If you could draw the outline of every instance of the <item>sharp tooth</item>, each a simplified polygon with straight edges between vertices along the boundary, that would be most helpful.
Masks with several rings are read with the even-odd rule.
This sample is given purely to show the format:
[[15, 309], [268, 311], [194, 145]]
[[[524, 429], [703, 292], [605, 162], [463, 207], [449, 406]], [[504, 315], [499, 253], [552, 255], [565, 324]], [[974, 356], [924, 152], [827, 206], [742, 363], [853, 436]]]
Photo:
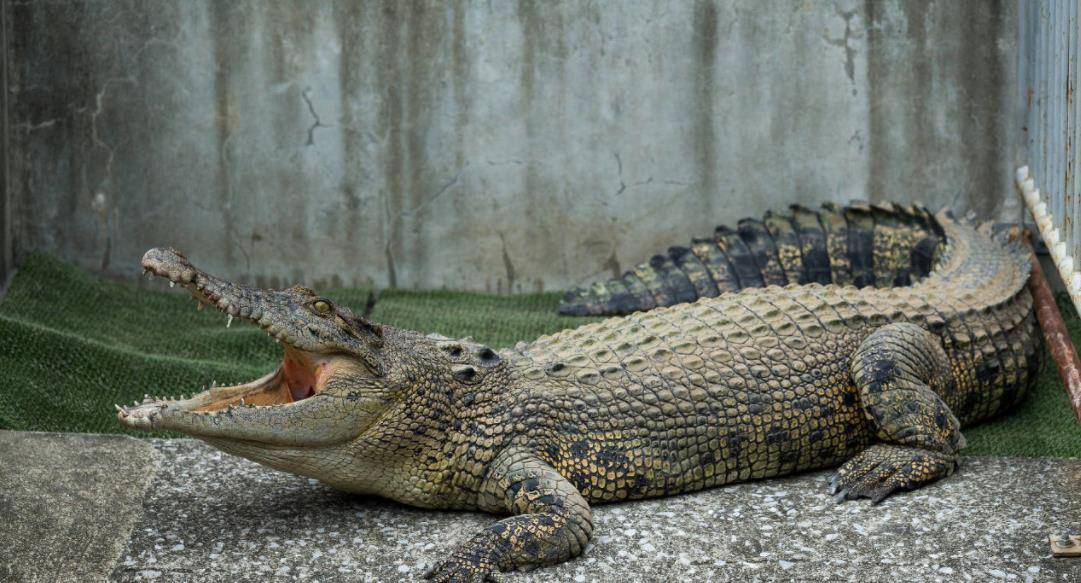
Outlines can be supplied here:
[[175, 282], [171, 281], [170, 280], [169, 285], [171, 288], [175, 287]]
[[229, 328], [233, 319], [233, 315], [231, 314], [227, 314], [227, 323], [226, 327]]
[[242, 405], [246, 405], [245, 401], [246, 400], [242, 397], [239, 402], [241, 406]]
[[203, 311], [204, 307], [204, 304], [200, 302], [200, 303], [197, 304], [197, 311]]

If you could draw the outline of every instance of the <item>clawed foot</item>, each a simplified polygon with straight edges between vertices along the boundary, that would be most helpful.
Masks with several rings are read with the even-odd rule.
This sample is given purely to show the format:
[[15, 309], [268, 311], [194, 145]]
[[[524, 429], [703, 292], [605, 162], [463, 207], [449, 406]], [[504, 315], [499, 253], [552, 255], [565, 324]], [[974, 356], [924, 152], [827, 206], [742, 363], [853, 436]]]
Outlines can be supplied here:
[[476, 565], [464, 560], [453, 558], [448, 560], [438, 563], [424, 573], [423, 578], [438, 583], [504, 583], [504, 577], [490, 566]]
[[957, 466], [956, 457], [924, 449], [880, 444], [869, 447], [842, 465], [830, 482], [830, 493], [838, 503], [859, 498], [870, 498], [875, 505], [898, 490], [912, 490], [951, 474]]

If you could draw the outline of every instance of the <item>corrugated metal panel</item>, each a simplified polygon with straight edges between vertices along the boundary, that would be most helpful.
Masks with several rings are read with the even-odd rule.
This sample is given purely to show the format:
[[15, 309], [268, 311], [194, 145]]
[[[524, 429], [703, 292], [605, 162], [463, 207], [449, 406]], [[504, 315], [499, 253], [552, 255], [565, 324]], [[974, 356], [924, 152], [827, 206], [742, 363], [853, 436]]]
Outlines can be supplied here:
[[1071, 252], [1074, 257], [1081, 257], [1081, 218], [1078, 213], [1081, 208], [1081, 101], [1077, 94], [1078, 82], [1081, 77], [1081, 0], [1072, 3], [1070, 29], [1071, 35], [1068, 58], [1067, 100], [1070, 108], [1069, 124], [1066, 129], [1068, 144], [1067, 162], [1068, 164], [1065, 183], [1070, 202], [1073, 206], [1074, 211], [1071, 215], [1073, 223], [1070, 242]]
[[1018, 172], [1018, 181], [1063, 277], [1075, 298], [1075, 306], [1081, 306], [1081, 276], [1075, 268], [1081, 264], [1081, 230], [1081, 100], [1076, 98], [1077, 81], [1081, 75], [1081, 33], [1080, 27], [1081, 0], [1022, 0], [1019, 5], [1019, 75], [1025, 107], [1027, 139], [1027, 165]]

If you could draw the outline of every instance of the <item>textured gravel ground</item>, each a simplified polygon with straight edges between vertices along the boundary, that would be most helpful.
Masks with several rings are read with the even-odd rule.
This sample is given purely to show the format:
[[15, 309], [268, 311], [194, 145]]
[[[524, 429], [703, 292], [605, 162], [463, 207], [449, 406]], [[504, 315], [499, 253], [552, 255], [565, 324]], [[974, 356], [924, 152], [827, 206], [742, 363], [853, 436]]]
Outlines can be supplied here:
[[[343, 494], [310, 480], [276, 472], [189, 440], [134, 440], [123, 437], [0, 432], [0, 512], [15, 514], [15, 522], [0, 525], [0, 546], [7, 536], [46, 541], [59, 556], [76, 541], [64, 541], [64, 532], [86, 539], [86, 527], [55, 533], [57, 523], [43, 507], [82, 517], [93, 526], [98, 516], [129, 512], [133, 524], [104, 521], [95, 537], [113, 540], [119, 555], [107, 566], [98, 561], [74, 573], [71, 579], [107, 578], [124, 581], [255, 581], [296, 579], [316, 581], [415, 581], [424, 568], [493, 519], [483, 514], [416, 510], [373, 498]], [[596, 536], [582, 558], [553, 568], [508, 575], [508, 581], [835, 580], [959, 581], [1081, 581], [1081, 560], [1050, 558], [1047, 534], [1081, 527], [1081, 460], [966, 458], [961, 472], [943, 482], [872, 506], [864, 501], [836, 505], [826, 493], [828, 472], [736, 485], [679, 497], [596, 507]], [[107, 455], [66, 484], [59, 480], [43, 495], [19, 488], [35, 465], [64, 463], [64, 454], [87, 467], [95, 463], [76, 455], [88, 440], [111, 440], [125, 453], [127, 482], [150, 484], [139, 504], [128, 488], [119, 501], [115, 490], [86, 483], [112, 480]], [[0, 579], [52, 580], [58, 569], [28, 563], [48, 554], [48, 549], [36, 545], [33, 557], [16, 545], [15, 555], [0, 559]], [[65, 489], [98, 492], [102, 499], [62, 494]], [[56, 455], [33, 455], [34, 447]], [[64, 570], [78, 569], [69, 557]], [[35, 505], [20, 499], [35, 496]]]

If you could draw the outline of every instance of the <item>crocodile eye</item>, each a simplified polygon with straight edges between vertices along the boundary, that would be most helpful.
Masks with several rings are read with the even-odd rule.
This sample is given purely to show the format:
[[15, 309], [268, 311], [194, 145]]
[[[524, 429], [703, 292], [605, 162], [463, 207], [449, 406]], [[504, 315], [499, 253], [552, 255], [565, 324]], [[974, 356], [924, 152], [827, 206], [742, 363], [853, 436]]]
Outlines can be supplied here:
[[320, 314], [327, 314], [331, 312], [332, 308], [331, 304], [327, 301], [323, 300], [316, 300], [312, 305], [313, 309]]

